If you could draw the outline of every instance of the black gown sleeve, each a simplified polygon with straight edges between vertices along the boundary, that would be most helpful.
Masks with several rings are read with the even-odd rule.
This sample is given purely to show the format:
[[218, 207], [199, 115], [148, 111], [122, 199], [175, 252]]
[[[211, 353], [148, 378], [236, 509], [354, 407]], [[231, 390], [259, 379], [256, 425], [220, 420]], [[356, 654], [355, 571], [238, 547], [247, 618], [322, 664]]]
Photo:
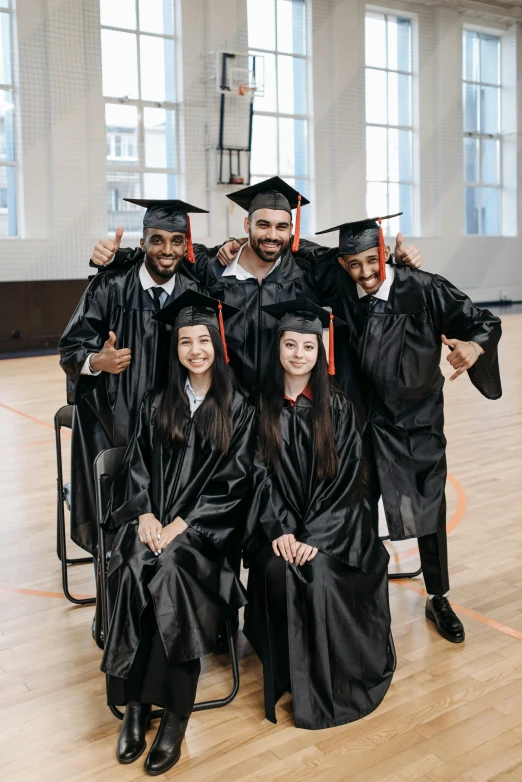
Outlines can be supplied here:
[[93, 278], [81, 299], [59, 342], [60, 360], [60, 365], [69, 379], [67, 396], [69, 404], [75, 404], [93, 391], [97, 386], [104, 373], [94, 375], [81, 374], [81, 370], [89, 354], [101, 352], [104, 342], [109, 338], [109, 329], [111, 302], [110, 289], [108, 278], [101, 276]]
[[471, 382], [486, 398], [493, 399], [501, 398], [502, 393], [498, 357], [498, 345], [501, 335], [501, 321], [488, 310], [477, 308], [466, 295], [441, 276], [433, 275], [427, 299], [436, 332], [447, 337], [464, 341], [474, 341], [483, 348], [484, 352], [468, 372]]
[[301, 239], [296, 259], [299, 265], [304, 264], [313, 281], [313, 285], [323, 305], [329, 306], [335, 311], [338, 301], [337, 281], [339, 266], [338, 262], [339, 252], [339, 247], [333, 248], [319, 245], [308, 240]]
[[335, 442], [339, 457], [339, 465], [335, 478], [330, 481], [317, 481], [306, 513], [296, 534], [297, 540], [308, 544], [352, 567], [361, 568], [364, 543], [363, 514], [362, 449], [361, 439], [353, 406], [348, 400], [339, 398], [334, 403], [333, 417]]
[[254, 461], [252, 485], [252, 498], [247, 517], [244, 535], [243, 547], [248, 557], [254, 557], [264, 544], [293, 531], [289, 526], [285, 504], [278, 488], [277, 476], [269, 471], [260, 458], [256, 457]]
[[153, 429], [151, 425], [152, 415], [151, 394], [146, 394], [142, 401], [134, 433], [127, 448], [121, 467], [113, 484], [109, 503], [104, 520], [104, 527], [107, 531], [111, 531], [128, 521], [136, 519], [141, 515], [147, 513], [155, 513], [150, 493], [151, 479], [151, 471], [153, 464], [152, 433]]

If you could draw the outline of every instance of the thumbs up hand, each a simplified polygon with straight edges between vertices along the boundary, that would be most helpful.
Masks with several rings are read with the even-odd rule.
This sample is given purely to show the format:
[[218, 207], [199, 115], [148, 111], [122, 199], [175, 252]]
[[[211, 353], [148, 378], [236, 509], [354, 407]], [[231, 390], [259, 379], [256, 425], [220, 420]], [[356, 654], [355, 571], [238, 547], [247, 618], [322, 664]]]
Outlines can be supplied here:
[[443, 334], [441, 338], [443, 344], [450, 348], [451, 352], [447, 355], [447, 361], [451, 364], [452, 368], [458, 370], [450, 377], [450, 381], [452, 381], [472, 367], [479, 357], [483, 352], [482, 348], [474, 342], [467, 342], [456, 339], [449, 339]]
[[126, 370], [131, 362], [131, 352], [129, 348], [117, 349], [115, 347], [117, 338], [114, 332], [110, 330], [109, 335], [101, 351], [97, 354], [92, 355], [90, 363], [91, 367], [94, 371], [104, 371], [113, 374], [119, 374]]
[[421, 253], [414, 245], [403, 245], [404, 239], [402, 232], [398, 232], [396, 239], [394, 254], [395, 261], [399, 264], [408, 265], [416, 268], [420, 268], [423, 262]]
[[120, 246], [123, 234], [123, 227], [119, 226], [116, 231], [115, 237], [114, 239], [104, 238], [100, 239], [95, 245], [91, 259], [96, 266], [103, 266], [109, 264], [113, 259], [115, 254]]

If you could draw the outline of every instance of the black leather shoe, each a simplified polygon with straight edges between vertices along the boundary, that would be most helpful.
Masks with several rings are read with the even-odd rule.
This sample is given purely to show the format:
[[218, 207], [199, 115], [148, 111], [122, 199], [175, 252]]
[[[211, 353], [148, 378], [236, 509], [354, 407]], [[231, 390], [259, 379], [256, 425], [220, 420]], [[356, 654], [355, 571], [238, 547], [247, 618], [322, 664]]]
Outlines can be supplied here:
[[187, 726], [189, 718], [182, 718], [165, 709], [156, 737], [152, 745], [144, 765], [144, 770], [151, 775], [160, 775], [164, 773], [174, 766], [179, 760], [181, 753], [181, 746]]
[[463, 625], [453, 610], [447, 598], [436, 594], [431, 600], [428, 598], [426, 603], [425, 616], [436, 624], [439, 634], [447, 640], [453, 643], [462, 643], [465, 639], [465, 633]]
[[[226, 624], [224, 624], [221, 629], [217, 637], [212, 650], [214, 654], [223, 654], [229, 652], [229, 642]], [[235, 617], [231, 617], [232, 629], [233, 634], [235, 635], [239, 628], [239, 618], [236, 612]]]
[[134, 701], [130, 701], [127, 706], [124, 715], [120, 734], [117, 747], [117, 758], [121, 764], [128, 764], [133, 762], [141, 756], [146, 747], [146, 741], [145, 737], [146, 731], [150, 726], [151, 718], [151, 708], [150, 704], [142, 704]]

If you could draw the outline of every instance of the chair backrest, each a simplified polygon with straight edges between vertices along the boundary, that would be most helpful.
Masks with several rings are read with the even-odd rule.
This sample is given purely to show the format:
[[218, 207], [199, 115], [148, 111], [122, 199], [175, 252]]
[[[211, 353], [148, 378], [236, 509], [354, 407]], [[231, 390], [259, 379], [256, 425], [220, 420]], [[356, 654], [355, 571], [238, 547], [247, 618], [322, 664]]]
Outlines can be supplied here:
[[97, 516], [98, 524], [101, 524], [109, 498], [112, 484], [118, 472], [124, 457], [126, 450], [126, 446], [108, 449], [99, 453], [94, 462], [94, 474]]
[[55, 429], [59, 429], [61, 427], [65, 427], [71, 429], [72, 425], [74, 406], [72, 405], [65, 405], [60, 408], [56, 413], [54, 419]]

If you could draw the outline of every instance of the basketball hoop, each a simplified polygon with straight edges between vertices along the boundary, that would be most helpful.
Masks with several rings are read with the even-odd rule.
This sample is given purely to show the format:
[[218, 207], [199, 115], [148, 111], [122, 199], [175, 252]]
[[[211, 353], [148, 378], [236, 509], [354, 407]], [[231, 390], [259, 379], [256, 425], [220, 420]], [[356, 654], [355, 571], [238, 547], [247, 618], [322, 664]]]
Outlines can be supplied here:
[[241, 83], [238, 87], [238, 96], [249, 97], [252, 101], [257, 90], [257, 86], [253, 86], [248, 83]]

